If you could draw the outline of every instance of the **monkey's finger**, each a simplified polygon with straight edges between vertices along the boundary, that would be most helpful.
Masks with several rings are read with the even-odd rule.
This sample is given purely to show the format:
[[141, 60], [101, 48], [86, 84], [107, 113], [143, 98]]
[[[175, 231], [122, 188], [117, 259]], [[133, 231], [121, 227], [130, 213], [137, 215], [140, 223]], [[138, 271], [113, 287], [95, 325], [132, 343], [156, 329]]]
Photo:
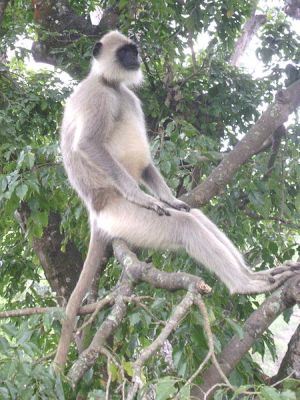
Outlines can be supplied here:
[[300, 262], [288, 261], [284, 263], [284, 265], [293, 269], [293, 270], [295, 269], [296, 270], [300, 268]]
[[164, 215], [167, 216], [171, 216], [170, 212], [166, 209], [162, 207], [158, 206], [157, 209], [158, 207], [158, 211], [157, 211], [160, 216]]
[[172, 203], [170, 203], [165, 201], [163, 202], [172, 208], [177, 210], [189, 212], [190, 211], [190, 207], [185, 203], [180, 201]]
[[171, 215], [169, 211], [165, 208], [164, 207], [154, 203], [152, 204], [151, 204], [147, 207], [145, 207], [154, 211], [160, 216], [169, 216]]
[[286, 270], [286, 268], [282, 267], [278, 267], [276, 268], [272, 271], [270, 272], [271, 276], [273, 276], [284, 273]]
[[293, 271], [300, 271], [300, 263], [296, 262], [288, 262], [290, 263], [286, 263], [284, 267], [278, 267], [271, 271], [271, 275], [273, 276], [284, 273], [288, 270]]
[[180, 209], [185, 211], [188, 212], [191, 210], [191, 207], [185, 203], [183, 203], [180, 207]]

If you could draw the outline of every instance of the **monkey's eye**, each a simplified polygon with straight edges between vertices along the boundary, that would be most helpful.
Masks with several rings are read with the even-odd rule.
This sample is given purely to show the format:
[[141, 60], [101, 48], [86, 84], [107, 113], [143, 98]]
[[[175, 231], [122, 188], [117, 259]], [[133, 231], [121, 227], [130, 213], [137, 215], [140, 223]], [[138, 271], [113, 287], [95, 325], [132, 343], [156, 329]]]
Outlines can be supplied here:
[[100, 53], [102, 47], [102, 43], [101, 42], [97, 42], [99, 43], [96, 43], [93, 49], [93, 56], [96, 58]]

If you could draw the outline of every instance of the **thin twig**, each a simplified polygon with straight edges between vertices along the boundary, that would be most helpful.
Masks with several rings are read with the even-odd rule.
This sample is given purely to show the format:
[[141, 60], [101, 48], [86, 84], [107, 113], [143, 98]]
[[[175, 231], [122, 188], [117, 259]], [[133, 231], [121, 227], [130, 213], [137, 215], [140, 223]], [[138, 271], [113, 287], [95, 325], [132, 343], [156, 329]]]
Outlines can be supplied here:
[[140, 355], [135, 362], [133, 366], [134, 371], [133, 380], [134, 383], [127, 397], [127, 400], [133, 400], [135, 397], [139, 388], [142, 386], [141, 371], [143, 366], [148, 359], [155, 354], [155, 353], [163, 344], [167, 339], [173, 330], [177, 328], [181, 321], [185, 316], [188, 310], [192, 305], [194, 301], [194, 293], [188, 292], [180, 303], [176, 307], [172, 315], [161, 332], [155, 340], [146, 348], [142, 351]]
[[78, 335], [89, 325], [93, 322], [99, 312], [107, 305], [112, 305], [114, 302], [117, 295], [117, 293], [115, 292], [113, 292], [103, 299], [101, 301], [97, 302], [97, 304], [93, 312], [87, 321], [85, 322], [77, 329], [76, 334]]
[[276, 387], [277, 386], [280, 384], [293, 376], [295, 372], [294, 368], [291, 373], [287, 376], [271, 385], [272, 387]]
[[110, 350], [103, 346], [100, 350], [101, 354], [105, 355], [108, 359], [108, 360], [113, 362], [117, 367], [120, 371], [122, 379], [122, 400], [125, 400], [125, 384], [127, 380], [125, 376], [124, 368], [122, 366], [117, 360], [111, 352]]
[[234, 387], [233, 387], [224, 373], [217, 359], [215, 354], [214, 347], [213, 335], [210, 326], [209, 318], [207, 310], [205, 305], [200, 294], [196, 294], [194, 301], [197, 305], [203, 317], [204, 323], [204, 330], [207, 336], [209, 349], [212, 353], [211, 355], [212, 361], [220, 375], [228, 387], [232, 390], [234, 390]]
[[224, 383], [218, 383], [216, 384], [209, 389], [204, 395], [204, 400], [208, 400], [211, 392], [213, 392], [216, 388], [221, 387], [226, 387], [227, 389], [228, 385]]

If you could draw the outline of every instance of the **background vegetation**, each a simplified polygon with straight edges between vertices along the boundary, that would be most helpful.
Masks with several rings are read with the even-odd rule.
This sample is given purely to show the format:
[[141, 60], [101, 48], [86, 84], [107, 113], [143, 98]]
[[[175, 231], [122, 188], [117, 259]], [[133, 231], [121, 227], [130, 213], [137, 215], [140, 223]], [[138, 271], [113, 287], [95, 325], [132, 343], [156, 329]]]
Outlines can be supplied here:
[[[182, 291], [170, 293], [143, 283], [135, 290], [138, 296], [147, 296], [142, 305], [131, 302], [125, 317], [106, 344], [106, 356], [102, 355], [73, 391], [67, 378], [55, 374], [50, 365], [58, 342], [64, 306], [77, 280], [87, 249], [89, 233], [86, 212], [75, 194], [70, 188], [63, 170], [59, 148], [59, 129], [64, 101], [78, 81], [88, 73], [93, 43], [107, 30], [116, 28], [138, 40], [142, 53], [145, 82], [139, 93], [144, 105], [153, 157], [167, 181], [178, 197], [188, 193], [206, 179], [224, 157], [250, 129], [278, 91], [299, 80], [300, 40], [293, 28], [299, 16], [299, 2], [265, 2], [225, 0], [213, 1], [181, 1], [157, 0], [152, 2], [127, 0], [113, 1], [0, 1], [0, 231], [0, 308], [4, 310], [34, 307], [37, 314], [3, 319], [0, 326], [0, 399], [108, 399], [122, 399], [122, 383], [128, 388], [133, 374], [132, 363], [141, 350], [153, 342], [183, 295]], [[198, 201], [208, 216], [221, 227], [241, 250], [254, 269], [266, 269], [298, 257], [300, 216], [299, 114], [292, 109], [288, 123], [271, 133], [263, 145], [248, 158], [217, 194]], [[208, 350], [207, 338], [203, 330], [203, 318], [197, 308], [191, 308], [176, 330], [143, 368], [144, 395], [140, 390], [139, 398], [160, 400], [173, 398], [203, 360]], [[203, 277], [214, 291], [205, 300], [216, 353], [221, 351], [233, 334], [243, 335], [243, 322], [260, 304], [255, 296], [231, 296], [221, 282], [203, 270], [184, 254], [150, 252], [138, 254], [162, 271], [183, 271]], [[299, 380], [300, 372], [283, 366], [280, 377], [291, 375], [281, 386], [274, 387], [248, 353], [231, 372], [229, 378], [237, 392], [220, 387], [214, 399], [236, 398], [238, 392], [253, 390], [257, 394], [244, 394], [244, 398], [296, 400], [300, 398]], [[256, 20], [255, 28], [247, 32], [257, 37], [255, 53], [260, 61], [260, 78], [255, 78], [239, 66], [240, 58], [233, 58], [236, 51], [243, 55], [245, 49], [238, 49], [237, 39], [245, 34], [244, 23]], [[118, 281], [121, 271], [120, 266], [112, 256], [86, 302], [91, 302], [108, 294]], [[272, 334], [267, 330], [255, 343], [252, 351], [264, 356], [267, 347], [275, 360], [276, 352]], [[84, 348], [109, 313], [109, 309], [102, 309], [84, 335]], [[33, 68], [32, 59], [44, 62], [53, 67], [43, 70]], [[188, 384], [178, 395], [180, 399], [189, 399], [192, 385]], [[78, 357], [75, 344], [69, 356], [67, 371]], [[294, 337], [294, 348], [300, 350], [299, 327]], [[38, 307], [53, 307], [40, 314]], [[193, 383], [203, 383], [201, 373]], [[254, 54], [245, 62], [255, 64]], [[284, 314], [288, 324], [291, 309]]]

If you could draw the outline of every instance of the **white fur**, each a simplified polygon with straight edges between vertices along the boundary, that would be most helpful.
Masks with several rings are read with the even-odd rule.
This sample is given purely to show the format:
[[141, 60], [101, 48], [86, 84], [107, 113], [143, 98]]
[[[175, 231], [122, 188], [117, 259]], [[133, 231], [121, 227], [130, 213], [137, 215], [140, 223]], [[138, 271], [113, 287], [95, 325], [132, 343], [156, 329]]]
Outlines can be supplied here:
[[118, 31], [112, 31], [105, 36], [101, 41], [103, 48], [101, 51], [99, 56], [93, 60], [91, 71], [91, 74], [104, 77], [107, 81], [114, 82], [121, 82], [129, 87], [134, 86], [139, 86], [143, 81], [143, 75], [141, 69], [134, 71], [125, 70], [119, 63], [116, 57], [116, 50], [124, 45], [132, 43], [132, 42]]

